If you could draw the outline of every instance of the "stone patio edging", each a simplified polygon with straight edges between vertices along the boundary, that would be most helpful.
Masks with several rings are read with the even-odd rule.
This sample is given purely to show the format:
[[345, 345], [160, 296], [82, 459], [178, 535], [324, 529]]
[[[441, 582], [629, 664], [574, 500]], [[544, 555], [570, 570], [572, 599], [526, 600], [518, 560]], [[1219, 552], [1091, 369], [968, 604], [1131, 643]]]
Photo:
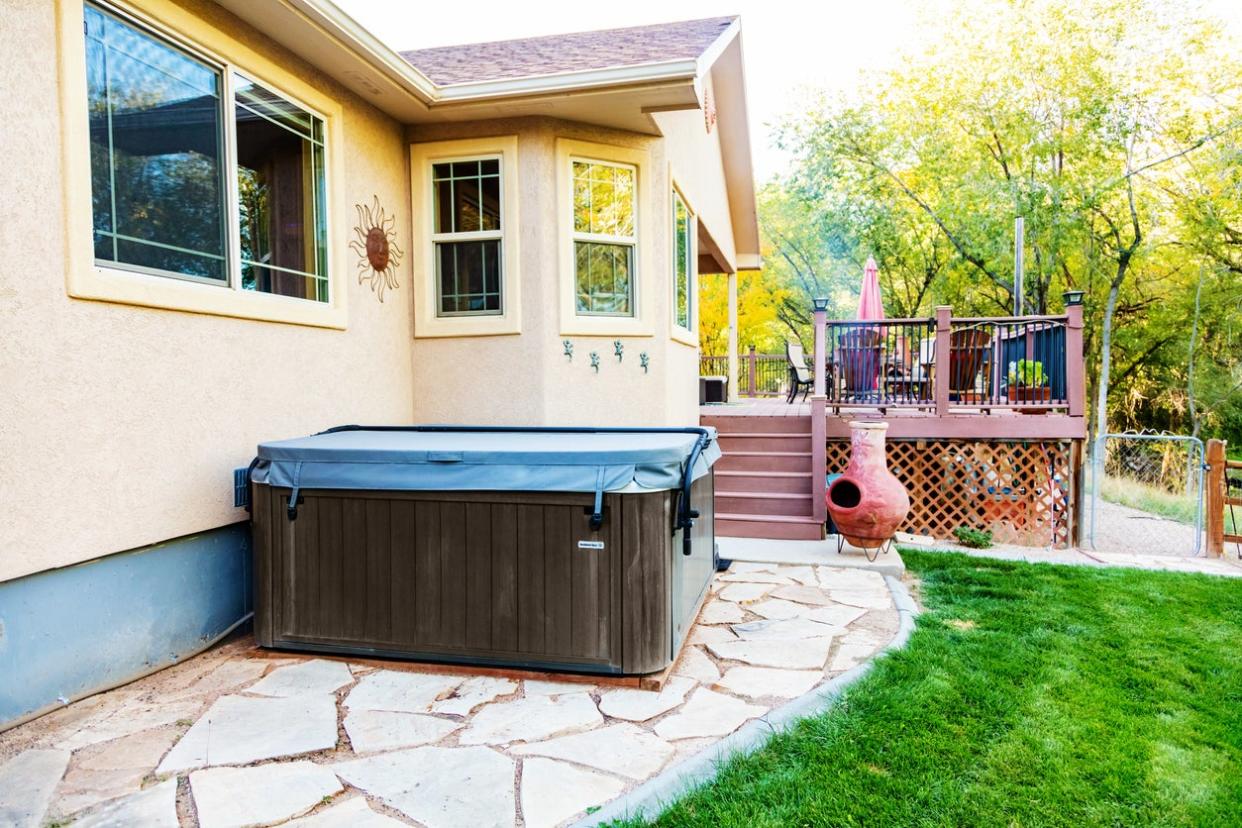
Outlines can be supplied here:
[[676, 799], [714, 778], [721, 764], [736, 756], [751, 753], [766, 744], [771, 737], [802, 719], [826, 711], [847, 688], [871, 671], [876, 656], [905, 647], [915, 628], [915, 621], [920, 611], [905, 585], [892, 575], [885, 575], [899, 618], [899, 627], [892, 640], [873, 657], [749, 723], [727, 737], [668, 769], [574, 824], [573, 828], [592, 828], [618, 819], [653, 818]]

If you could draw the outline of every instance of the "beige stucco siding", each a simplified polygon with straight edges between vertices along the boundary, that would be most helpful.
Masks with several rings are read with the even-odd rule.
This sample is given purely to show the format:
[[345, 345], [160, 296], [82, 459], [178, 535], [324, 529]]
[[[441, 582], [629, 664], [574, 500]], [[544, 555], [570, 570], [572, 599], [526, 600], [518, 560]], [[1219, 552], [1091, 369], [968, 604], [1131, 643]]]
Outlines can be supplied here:
[[[697, 423], [697, 350], [670, 338], [671, 314], [670, 193], [664, 140], [548, 119], [512, 120], [413, 128], [409, 134], [412, 142], [435, 142], [486, 135], [516, 135], [519, 143], [521, 272], [505, 277], [521, 279], [522, 333], [514, 335], [417, 338], [412, 343], [416, 420], [431, 422], [550, 425], [688, 425]], [[640, 238], [641, 253], [640, 290], [650, 291], [651, 336], [563, 334], [561, 326], [561, 246], [566, 241], [554, 217], [558, 215], [557, 141], [566, 140], [600, 145], [603, 156], [610, 147], [646, 151], [647, 198], [638, 209], [649, 212], [648, 233]], [[573, 360], [564, 357], [564, 339], [574, 343]], [[590, 352], [600, 354], [599, 372], [590, 369]], [[614, 356], [614, 340], [621, 340], [624, 349], [621, 361]], [[648, 353], [650, 367], [645, 373], [639, 364], [642, 351]], [[416, 270], [413, 278], [429, 278]]]
[[703, 113], [698, 110], [658, 113], [653, 115], [665, 137], [664, 143], [675, 181], [726, 260], [725, 264], [736, 268], [736, 256], [733, 229], [718, 130], [707, 131]]
[[8, 56], [0, 105], [0, 149], [7, 160], [0, 173], [0, 418], [0, 581], [240, 521], [247, 515], [232, 507], [231, 470], [248, 462], [260, 440], [300, 435], [342, 422], [404, 422], [412, 420], [415, 396], [407, 344], [411, 336], [407, 146], [402, 127], [210, 3], [139, 3], [156, 21], [166, 14], [190, 29], [226, 35], [251, 52], [261, 54], [339, 105], [341, 134], [348, 147], [337, 169], [329, 171], [341, 190], [330, 245], [344, 249], [356, 220], [352, 205], [377, 199], [397, 220], [398, 244], [408, 253], [398, 273], [400, 288], [386, 293], [384, 304], [354, 276], [352, 252], [334, 259], [334, 288], [349, 291], [345, 330], [219, 316], [70, 298], [66, 289], [66, 214], [89, 201], [89, 181], [65, 195], [61, 141], [86, 141], [85, 134], [65, 134], [58, 104], [57, 4], [28, 0], [0, 5], [0, 53]]

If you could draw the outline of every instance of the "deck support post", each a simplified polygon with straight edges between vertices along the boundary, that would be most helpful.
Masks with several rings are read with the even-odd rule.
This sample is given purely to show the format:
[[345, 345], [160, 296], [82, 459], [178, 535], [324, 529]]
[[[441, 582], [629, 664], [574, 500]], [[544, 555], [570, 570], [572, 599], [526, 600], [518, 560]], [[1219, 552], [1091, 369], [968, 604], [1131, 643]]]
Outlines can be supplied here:
[[934, 396], [937, 416], [942, 417], [948, 413], [951, 383], [950, 371], [951, 361], [951, 306], [942, 305], [936, 307], [936, 322], [934, 368]]
[[1082, 417], [1085, 413], [1085, 368], [1083, 358], [1083, 307], [1080, 303], [1066, 306], [1066, 337], [1065, 352], [1067, 407], [1069, 416]]
[[1208, 466], [1208, 482], [1205, 500], [1205, 506], [1207, 514], [1206, 527], [1206, 555], [1210, 558], [1218, 558], [1223, 555], [1225, 536], [1224, 512], [1226, 492], [1226, 443], [1218, 439], [1212, 439], [1207, 441], [1206, 452], [1206, 462]]
[[728, 295], [728, 314], [727, 401], [732, 402], [738, 401], [738, 273], [727, 273]]
[[748, 373], [747, 396], [753, 398], [757, 396], [757, 363], [756, 348], [753, 343], [749, 345], [748, 354]]
[[813, 395], [822, 397], [825, 393], [826, 345], [825, 341], [827, 314], [826, 309], [816, 309], [813, 313], [814, 339], [813, 373]]
[[[812, 506], [812, 513], [819, 525], [822, 539], [827, 518], [826, 497], [826, 405], [827, 399], [822, 391], [811, 396], [811, 406]], [[822, 390], [822, 371], [818, 376]]]

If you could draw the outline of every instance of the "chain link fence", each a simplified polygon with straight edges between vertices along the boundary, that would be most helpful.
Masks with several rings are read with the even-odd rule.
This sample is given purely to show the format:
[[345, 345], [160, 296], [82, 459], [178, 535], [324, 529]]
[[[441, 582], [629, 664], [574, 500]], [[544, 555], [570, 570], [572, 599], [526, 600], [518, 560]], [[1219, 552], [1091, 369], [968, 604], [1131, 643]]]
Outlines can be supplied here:
[[[1091, 503], [1090, 518], [1090, 545], [1094, 549], [1121, 545], [1131, 551], [1163, 554], [1200, 555], [1203, 549], [1204, 447], [1200, 440], [1190, 436], [1159, 433], [1116, 433], [1104, 435], [1097, 440], [1086, 484]], [[1143, 514], [1122, 513], [1131, 522], [1119, 526], [1116, 511], [1105, 504], [1114, 504]], [[1156, 522], [1144, 527], [1133, 526], [1133, 519], [1149, 517]]]

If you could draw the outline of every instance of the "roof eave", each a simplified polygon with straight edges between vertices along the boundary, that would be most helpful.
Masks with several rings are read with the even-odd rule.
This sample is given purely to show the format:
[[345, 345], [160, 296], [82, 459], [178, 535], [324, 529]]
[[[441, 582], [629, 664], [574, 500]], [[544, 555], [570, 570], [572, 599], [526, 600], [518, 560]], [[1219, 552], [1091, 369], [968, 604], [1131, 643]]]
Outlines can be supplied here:
[[530, 76], [507, 79], [441, 85], [437, 86], [436, 103], [470, 102], [536, 95], [553, 94], [648, 84], [660, 84], [678, 81], [694, 81], [697, 75], [698, 65], [696, 60], [678, 60], [592, 70]]

